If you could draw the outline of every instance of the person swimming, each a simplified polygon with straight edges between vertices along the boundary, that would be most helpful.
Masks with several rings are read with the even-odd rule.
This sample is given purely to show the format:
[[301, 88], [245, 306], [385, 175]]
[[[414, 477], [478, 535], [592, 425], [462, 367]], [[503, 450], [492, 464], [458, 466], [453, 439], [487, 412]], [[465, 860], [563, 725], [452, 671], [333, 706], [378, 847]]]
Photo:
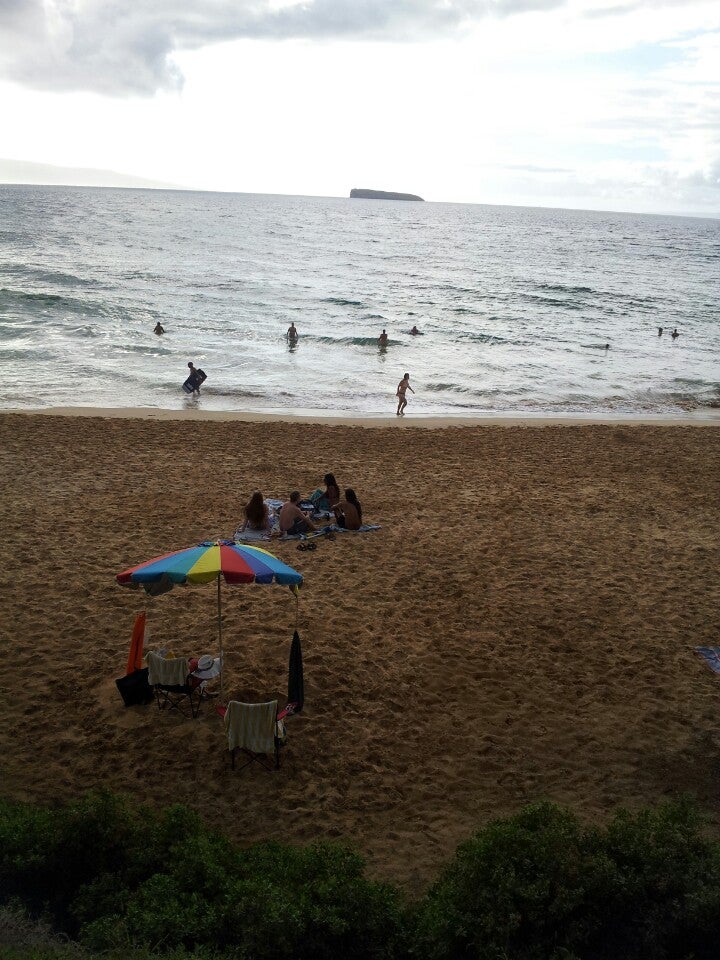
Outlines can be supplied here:
[[671, 336], [673, 340], [679, 337], [680, 335], [677, 329], [678, 328], [674, 328], [671, 334]]
[[412, 328], [409, 332], [412, 335], [421, 335], [421, 333], [415, 324]]
[[159, 336], [165, 333], [165, 330], [161, 323], [158, 321], [155, 327], [153, 332], [157, 335]]

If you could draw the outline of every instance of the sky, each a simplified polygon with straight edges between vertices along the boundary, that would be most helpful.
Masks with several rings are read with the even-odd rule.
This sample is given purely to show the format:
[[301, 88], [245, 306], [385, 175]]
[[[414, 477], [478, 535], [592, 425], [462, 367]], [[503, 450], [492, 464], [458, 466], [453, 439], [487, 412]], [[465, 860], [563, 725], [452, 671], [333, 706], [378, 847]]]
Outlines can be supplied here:
[[152, 0], [0, 0], [0, 182], [77, 183], [347, 197], [352, 187], [411, 192], [433, 201], [525, 205], [720, 216], [720, 0]]

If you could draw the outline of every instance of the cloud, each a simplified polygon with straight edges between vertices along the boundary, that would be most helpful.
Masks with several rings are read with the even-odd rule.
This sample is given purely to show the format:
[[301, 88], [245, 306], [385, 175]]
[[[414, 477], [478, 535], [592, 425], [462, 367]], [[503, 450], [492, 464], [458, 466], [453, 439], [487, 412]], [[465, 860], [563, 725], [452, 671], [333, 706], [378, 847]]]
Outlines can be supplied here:
[[114, 95], [136, 94], [150, 95], [159, 90], [178, 90], [183, 79], [172, 56], [226, 40], [251, 39], [280, 41], [292, 39], [414, 42], [461, 35], [488, 18], [501, 19], [520, 14], [547, 12], [567, 7], [594, 16], [609, 16], [641, 8], [681, 6], [684, 0], [631, 0], [603, 5], [597, 0], [153, 0], [0, 0], [0, 76], [35, 89], [90, 91]]
[[158, 0], [150, 4], [137, 0], [0, 0], [0, 76], [37, 89], [93, 91], [108, 94], [150, 94], [163, 89], [178, 89], [183, 80], [173, 61], [174, 53], [234, 39], [333, 39], [410, 42], [460, 34], [486, 17], [502, 18], [521, 13], [546, 11], [565, 6], [568, 0], [305, 0]]

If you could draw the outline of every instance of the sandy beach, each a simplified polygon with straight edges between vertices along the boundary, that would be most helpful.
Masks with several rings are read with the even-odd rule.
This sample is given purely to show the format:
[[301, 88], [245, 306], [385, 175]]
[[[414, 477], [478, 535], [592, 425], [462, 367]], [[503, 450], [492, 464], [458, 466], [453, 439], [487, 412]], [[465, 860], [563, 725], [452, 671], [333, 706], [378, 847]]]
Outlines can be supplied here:
[[[4, 560], [0, 573], [3, 642], [10, 685], [0, 707], [4, 796], [48, 803], [101, 784], [156, 804], [183, 801], [241, 844], [271, 838], [301, 843], [318, 838], [350, 838], [367, 855], [370, 872], [419, 892], [479, 823], [542, 797], [566, 803], [590, 819], [687, 791], [720, 820], [720, 680], [701, 664], [692, 647], [720, 644], [719, 546], [720, 428], [717, 424], [574, 423], [424, 424], [435, 429], [406, 430], [413, 421], [368, 424], [162, 415], [71, 416], [55, 415], [0, 413], [0, 481]], [[383, 525], [380, 531], [319, 541], [316, 552], [297, 552], [295, 543], [274, 543], [271, 549], [306, 576], [298, 609], [305, 664], [306, 710], [291, 720], [280, 772], [230, 771], [220, 719], [207, 706], [195, 722], [148, 707], [124, 709], [113, 681], [124, 673], [134, 616], [147, 609], [150, 648], [169, 645], [177, 655], [215, 652], [215, 591], [212, 586], [178, 589], [156, 599], [118, 586], [114, 574], [147, 559], [213, 537], [231, 535], [254, 488], [271, 497], [314, 490], [328, 470], [357, 491], [367, 521]], [[286, 587], [223, 586], [227, 694], [238, 699], [284, 698], [296, 602]]]

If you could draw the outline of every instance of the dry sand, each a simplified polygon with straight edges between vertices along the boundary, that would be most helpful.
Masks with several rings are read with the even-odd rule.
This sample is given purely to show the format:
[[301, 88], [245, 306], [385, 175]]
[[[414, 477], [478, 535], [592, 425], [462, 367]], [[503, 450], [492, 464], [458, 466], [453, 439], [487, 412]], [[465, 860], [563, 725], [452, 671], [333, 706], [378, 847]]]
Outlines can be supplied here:
[[[479, 823], [540, 797], [568, 803], [586, 817], [604, 817], [620, 803], [632, 807], [684, 791], [694, 794], [720, 821], [720, 683], [692, 653], [692, 646], [720, 644], [718, 565], [720, 501], [720, 429], [637, 425], [464, 427], [414, 431], [265, 421], [116, 419], [4, 414], [0, 416], [0, 468], [3, 559], [0, 569], [0, 626], [9, 682], [0, 707], [4, 796], [42, 801], [70, 798], [99, 783], [157, 804], [184, 801], [239, 842], [349, 837], [368, 855], [370, 871], [419, 892]], [[305, 662], [306, 710], [291, 720], [280, 772], [230, 771], [220, 719], [207, 708], [195, 722], [148, 707], [124, 709], [113, 680], [124, 672], [134, 614], [146, 608], [152, 646], [170, 644], [178, 654], [214, 652], [216, 627], [214, 586], [181, 588], [155, 600], [116, 585], [115, 573], [151, 557], [233, 531], [249, 494], [257, 487], [269, 496], [314, 489], [327, 469], [359, 493], [367, 520], [383, 524], [381, 531], [320, 542], [313, 554], [279, 542], [272, 549], [306, 576], [299, 610]], [[227, 693], [239, 698], [283, 697], [296, 603], [285, 587], [223, 587]]]

